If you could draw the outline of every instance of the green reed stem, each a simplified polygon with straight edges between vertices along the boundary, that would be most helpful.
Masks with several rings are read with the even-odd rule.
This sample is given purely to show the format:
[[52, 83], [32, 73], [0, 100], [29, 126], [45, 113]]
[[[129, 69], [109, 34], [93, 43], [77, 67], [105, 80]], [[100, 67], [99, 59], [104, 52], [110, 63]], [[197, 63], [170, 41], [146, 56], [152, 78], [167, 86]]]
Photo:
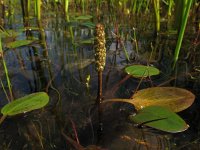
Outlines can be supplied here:
[[124, 42], [120, 41], [121, 43], [122, 48], [124, 52], [126, 59], [126, 60], [130, 62], [130, 58], [129, 57], [128, 52], [124, 44]]
[[65, 0], [64, 3], [65, 11], [66, 15], [68, 13], [69, 5], [69, 0]]
[[178, 39], [175, 50], [174, 59], [173, 69], [174, 69], [179, 56], [180, 50], [181, 47], [184, 34], [186, 25], [187, 23], [187, 21], [189, 14], [190, 9], [193, 1], [191, 0], [187, 0], [186, 5], [183, 7], [185, 7], [183, 13], [183, 17], [181, 23], [180, 31], [178, 37]]
[[82, 12], [84, 15], [85, 11], [85, 0], [82, 0], [81, 2], [82, 8]]
[[35, 3], [35, 13], [37, 17], [38, 22], [40, 19], [41, 21], [41, 0], [36, 0]]
[[143, 4], [144, 0], [140, 0], [140, 3], [138, 5], [137, 13], [139, 13]]
[[148, 1], [146, 1], [145, 12], [146, 14], [149, 10], [149, 8], [150, 0]]
[[132, 3], [132, 7], [133, 5], [132, 9], [133, 13], [136, 13], [137, 4], [137, 0], [133, 0]]
[[2, 60], [3, 65], [6, 77], [7, 82], [10, 95], [10, 100], [8, 98], [8, 101], [11, 101], [14, 99], [12, 92], [12, 89], [10, 80], [9, 76], [8, 71], [5, 60], [4, 59], [2, 45], [1, 38], [1, 34], [0, 36], [0, 57]]
[[30, 13], [30, 0], [27, 0], [27, 9], [29, 15]]
[[172, 7], [174, 3], [174, 1], [173, 0], [169, 0], [168, 5], [169, 5], [168, 8], [168, 16], [171, 16], [172, 11]]
[[156, 19], [156, 31], [159, 32], [160, 30], [160, 0], [153, 0], [154, 6], [155, 15]]

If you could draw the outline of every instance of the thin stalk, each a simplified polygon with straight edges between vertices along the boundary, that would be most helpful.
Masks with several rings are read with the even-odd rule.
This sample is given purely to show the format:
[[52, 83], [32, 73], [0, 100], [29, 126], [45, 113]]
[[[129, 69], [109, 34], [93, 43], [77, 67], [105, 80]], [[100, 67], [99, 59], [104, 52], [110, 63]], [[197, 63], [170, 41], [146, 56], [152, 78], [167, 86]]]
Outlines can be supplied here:
[[169, 5], [168, 8], [168, 16], [171, 16], [172, 11], [172, 7], [174, 3], [174, 1], [173, 0], [169, 0], [168, 5]]
[[145, 13], [146, 13], [150, 10], [149, 9], [150, 0], [148, 0], [146, 3], [145, 9]]
[[138, 42], [137, 41], [136, 34], [136, 30], [137, 29], [133, 28], [134, 34], [134, 36], [133, 40], [135, 43], [135, 47], [137, 54], [139, 53]]
[[8, 71], [5, 60], [4, 59], [2, 46], [1, 39], [1, 35], [0, 38], [0, 57], [2, 60], [3, 65], [6, 77], [7, 82], [10, 95], [10, 101], [11, 101], [15, 98], [13, 96], [11, 84], [9, 76]]
[[102, 133], [103, 129], [102, 116], [102, 83], [102, 73], [104, 69], [105, 65], [106, 57], [105, 37], [104, 26], [102, 24], [98, 24], [96, 25], [95, 36], [96, 36], [95, 41], [95, 56], [96, 70], [98, 73], [98, 86], [97, 97], [96, 101], [98, 108], [98, 115], [99, 123], [98, 136], [98, 140], [101, 140]]
[[35, 3], [35, 13], [37, 17], [37, 20], [40, 21], [41, 19], [41, 0], [36, 0]]
[[120, 39], [120, 43], [124, 52], [125, 56], [127, 61], [130, 62], [130, 60], [127, 49], [126, 48], [123, 41]]
[[145, 0], [140, 0], [140, 3], [138, 5], [137, 13], [139, 13], [141, 9], [142, 5], [144, 1]]
[[137, 4], [137, 0], [133, 0], [132, 3], [133, 1], [133, 8], [132, 9], [133, 13], [136, 13]]
[[181, 26], [179, 34], [178, 39], [175, 50], [174, 59], [173, 69], [174, 69], [179, 56], [180, 50], [181, 47], [184, 34], [186, 25], [187, 23], [187, 21], [189, 14], [190, 9], [193, 1], [192, 0], [188, 0], [186, 6], [185, 11], [183, 11], [184, 15], [183, 13], [182, 23], [181, 21]]
[[82, 7], [82, 12], [84, 15], [85, 11], [85, 0], [83, 0], [81, 1]]
[[154, 6], [155, 15], [156, 19], [156, 31], [159, 32], [160, 30], [160, 0], [153, 0]]
[[5, 115], [3, 115], [0, 119], [0, 126], [4, 120], [5, 120], [7, 116]]
[[3, 89], [4, 94], [5, 94], [8, 101], [9, 103], [10, 101], [10, 100], [5, 88], [3, 83], [1, 79], [0, 78], [1, 85]]
[[69, 7], [69, 0], [65, 0], [64, 3], [65, 11], [66, 16], [67, 15]]
[[100, 140], [101, 137], [101, 134], [103, 130], [102, 115], [102, 111], [103, 113], [102, 108], [102, 71], [99, 71], [98, 74], [98, 90], [97, 97], [98, 111], [99, 125], [99, 130], [98, 128], [99, 136], [98, 134]]
[[[30, 2], [31, 4], [30, 0], [27, 0], [27, 10], [28, 14], [30, 14]], [[29, 16], [30, 15], [28, 15], [28, 16]]]

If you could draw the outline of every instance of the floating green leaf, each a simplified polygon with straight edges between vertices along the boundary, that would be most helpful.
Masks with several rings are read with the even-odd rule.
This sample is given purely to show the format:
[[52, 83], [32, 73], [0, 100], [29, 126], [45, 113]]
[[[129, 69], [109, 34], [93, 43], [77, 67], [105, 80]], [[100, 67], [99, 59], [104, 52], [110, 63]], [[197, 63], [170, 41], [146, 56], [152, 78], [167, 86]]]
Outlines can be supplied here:
[[125, 102], [133, 104], [137, 110], [139, 110], [148, 106], [156, 105], [159, 106], [164, 106], [170, 109], [175, 112], [178, 112], [183, 110], [191, 106], [194, 101], [195, 97], [195, 95], [189, 91], [181, 88], [171, 87], [152, 87], [154, 88], [149, 88], [137, 91], [137, 93], [133, 95], [130, 99], [111, 99], [103, 101], [105, 102]]
[[131, 121], [132, 121], [139, 124], [140, 125], [144, 125], [160, 130], [168, 132], [173, 133], [181, 132], [187, 130], [189, 126], [187, 125], [183, 119], [169, 109], [165, 107], [157, 106], [147, 106], [149, 107], [144, 107], [146, 108], [139, 110], [136, 116], [132, 115], [129, 117]]
[[8, 48], [12, 49], [13, 48], [17, 48], [22, 46], [26, 46], [33, 43], [35, 40], [18, 40], [16, 41], [7, 43], [6, 46]]
[[49, 96], [44, 92], [39, 92], [31, 94], [30, 94], [21, 98], [15, 100], [10, 103], [6, 104], [1, 110], [1, 113], [6, 116], [12, 116], [18, 114], [27, 112], [44, 107], [49, 101]]
[[129, 66], [125, 68], [126, 73], [133, 76], [134, 77], [138, 78], [142, 77], [146, 77], [156, 75], [157, 75], [161, 72], [156, 68], [151, 66], [137, 65], [131, 65], [133, 66]]

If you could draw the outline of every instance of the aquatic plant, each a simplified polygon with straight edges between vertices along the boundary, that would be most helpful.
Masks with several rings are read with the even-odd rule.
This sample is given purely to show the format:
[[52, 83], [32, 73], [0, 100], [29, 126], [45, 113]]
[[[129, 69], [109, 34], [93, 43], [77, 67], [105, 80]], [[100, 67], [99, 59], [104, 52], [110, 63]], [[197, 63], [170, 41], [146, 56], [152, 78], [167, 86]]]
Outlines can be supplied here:
[[1, 110], [1, 112], [3, 115], [0, 120], [0, 125], [6, 117], [7, 116], [12, 116], [23, 113], [29, 112], [33, 110], [39, 109], [45, 106], [49, 101], [49, 96], [44, 92], [36, 92], [38, 93], [33, 93], [23, 97], [16, 99], [13, 101], [5, 105]]
[[125, 68], [125, 72], [130, 75], [137, 78], [144, 78], [149, 77], [154, 75], [158, 75], [160, 72], [158, 69], [152, 66], [138, 65], [133, 65], [129, 66]]
[[64, 2], [65, 14], [69, 13], [68, 12], [69, 6], [69, 0], [64, 0]]
[[102, 118], [102, 86], [102, 73], [104, 69], [106, 61], [106, 56], [105, 37], [104, 26], [100, 23], [96, 25], [95, 32], [95, 40], [94, 44], [95, 52], [95, 60], [96, 68], [95, 66], [97, 73], [98, 71], [98, 89], [96, 102], [98, 106], [98, 110], [99, 114], [98, 113], [99, 121], [99, 132], [101, 133], [103, 129]]
[[138, 124], [137, 126], [147, 126], [163, 131], [173, 133], [182, 132], [188, 129], [189, 125], [186, 124], [184, 120], [175, 113], [168, 108], [154, 105], [156, 106], [149, 106], [142, 109], [137, 112], [137, 115], [130, 115], [129, 118], [132, 122], [134, 122]]
[[97, 72], [102, 72], [104, 70], [105, 64], [106, 56], [105, 37], [104, 26], [101, 24], [97, 24], [96, 27], [95, 32], [96, 30], [95, 35], [95, 41], [94, 45], [95, 49], [95, 58], [96, 68]]
[[42, 4], [41, 0], [36, 0], [35, 3], [35, 13], [37, 17], [37, 20], [40, 21], [41, 19], [41, 2]]
[[117, 98], [115, 99], [108, 99], [104, 102], [124, 102], [132, 104], [137, 109], [135, 110], [139, 110], [149, 106], [162, 106], [168, 108], [173, 111], [175, 112], [179, 112], [186, 109], [192, 105], [194, 101], [195, 97], [195, 95], [189, 91], [181, 88], [171, 87], [150, 87], [152, 88], [148, 88], [137, 91], [136, 93], [132, 95], [130, 99]]
[[191, 0], [185, 0], [187, 1], [182, 1], [183, 4], [181, 4], [182, 6], [181, 24], [180, 28], [177, 42], [174, 55], [174, 59], [173, 68], [175, 68], [176, 63], [178, 59], [181, 47], [184, 34], [186, 25], [187, 23], [188, 18], [191, 6], [193, 1]]
[[[189, 91], [188, 91], [184, 89], [173, 87], [150, 87], [152, 88], [147, 88], [142, 90], [136, 91], [130, 99], [118, 98], [108, 99], [102, 102], [105, 102], [103, 103], [112, 102], [123, 102], [132, 104], [138, 112], [135, 116], [130, 116], [130, 119], [140, 125], [145, 125], [164, 131], [173, 133], [185, 131], [188, 127], [188, 126], [182, 118], [181, 118], [176, 114], [173, 112], [179, 112], [186, 109], [192, 105], [194, 101], [195, 97], [195, 95]], [[125, 68], [126, 73], [134, 77], [139, 78], [144, 78], [159, 74], [159, 70], [157, 68], [146, 66], [138, 65], [134, 65]], [[170, 122], [174, 123], [169, 127]]]
[[160, 0], [153, 0], [155, 14], [156, 22], [156, 31], [159, 32], [160, 30]]
[[[3, 67], [5, 72], [7, 84], [8, 86], [10, 99], [8, 99], [8, 101], [12, 101], [14, 99], [12, 91], [12, 86], [10, 80], [8, 71], [6, 63], [4, 57], [4, 55], [2, 47], [1, 34], [2, 34], [0, 31], [0, 58], [2, 61]], [[4, 94], [9, 95], [7, 93]]]

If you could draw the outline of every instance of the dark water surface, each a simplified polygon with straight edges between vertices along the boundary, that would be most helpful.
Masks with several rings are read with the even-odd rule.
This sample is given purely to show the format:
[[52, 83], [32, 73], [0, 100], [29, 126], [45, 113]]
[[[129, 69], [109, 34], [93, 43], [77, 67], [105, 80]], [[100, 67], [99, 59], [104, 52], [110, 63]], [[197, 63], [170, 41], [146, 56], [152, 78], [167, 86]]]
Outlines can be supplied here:
[[[115, 8], [111, 9], [105, 4], [104, 10], [96, 12], [95, 8], [88, 8], [84, 15], [92, 15], [91, 19], [73, 19], [78, 16], [83, 15], [79, 9], [71, 11], [66, 18], [61, 5], [53, 6], [49, 4], [44, 4], [42, 8], [42, 18], [41, 23], [43, 31], [33, 29], [33, 27], [38, 27], [34, 16], [28, 22], [31, 32], [20, 32], [24, 27], [21, 11], [16, 9], [12, 19], [8, 17], [5, 20], [5, 29], [11, 29], [19, 33], [18, 39], [26, 39], [30, 34], [38, 39], [43, 32], [45, 35], [45, 39], [37, 41], [30, 45], [13, 49], [6, 48], [6, 41], [12, 40], [4, 38], [2, 39], [4, 51], [4, 55], [12, 85], [14, 97], [18, 98], [28, 94], [40, 91], [47, 91], [50, 97], [50, 102], [48, 106], [43, 109], [7, 118], [0, 127], [0, 149], [8, 149], [12, 150], [21, 149], [33, 149], [62, 150], [75, 149], [75, 144], [66, 137], [70, 137], [76, 141], [78, 138], [81, 145], [85, 146], [98, 144], [101, 148], [116, 150], [148, 150], [161, 149], [165, 150], [170, 149], [200, 149], [200, 121], [199, 97], [200, 89], [200, 48], [196, 23], [191, 16], [189, 19], [180, 53], [180, 57], [175, 70], [172, 69], [173, 57], [177, 39], [177, 34], [173, 32], [174, 18], [172, 17], [170, 22], [164, 15], [161, 24], [161, 32], [157, 36], [155, 33], [154, 14], [150, 13], [144, 14], [132, 15], [119, 11]], [[128, 115], [134, 112], [132, 107], [127, 104], [121, 105], [117, 104], [113, 106], [105, 105], [103, 116], [104, 128], [101, 140], [97, 142], [97, 130], [98, 126], [97, 111], [94, 106], [96, 98], [98, 76], [95, 70], [93, 41], [94, 35], [94, 25], [99, 22], [103, 23], [105, 27], [107, 56], [105, 69], [103, 73], [103, 91], [104, 99], [117, 97], [126, 98], [130, 97], [139, 84], [139, 80], [131, 78], [122, 83], [121, 82], [126, 76], [124, 69], [125, 66], [133, 64], [147, 64], [160, 68], [161, 74], [151, 78], [152, 82], [148, 81], [141, 82], [140, 89], [159, 85], [180, 87], [187, 89], [196, 95], [196, 99], [193, 105], [189, 108], [179, 113], [191, 127], [185, 132], [172, 134], [159, 131], [145, 127], [141, 128], [134, 127], [127, 119]], [[1, 107], [7, 103], [6, 97], [2, 88], [0, 89], [0, 103]], [[2, 65], [0, 66], [1, 72], [1, 79], [5, 85], [6, 80]], [[131, 61], [126, 60], [124, 49], [126, 49]], [[134, 41], [134, 28], [136, 33], [137, 45]], [[91, 146], [87, 149], [98, 149]], [[49, 52], [46, 57], [43, 52]], [[151, 60], [149, 58], [152, 51]], [[46, 42], [46, 46], [42, 43]]]

